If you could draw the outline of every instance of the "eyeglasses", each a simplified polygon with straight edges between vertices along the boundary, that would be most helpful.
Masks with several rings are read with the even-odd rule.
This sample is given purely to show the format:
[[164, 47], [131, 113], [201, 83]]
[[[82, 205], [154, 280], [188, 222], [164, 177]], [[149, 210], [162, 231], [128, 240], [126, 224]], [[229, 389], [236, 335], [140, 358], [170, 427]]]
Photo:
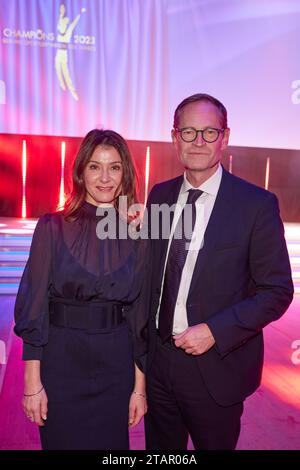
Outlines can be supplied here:
[[181, 137], [183, 141], [187, 142], [191, 142], [195, 141], [198, 135], [198, 133], [201, 133], [202, 137], [203, 140], [208, 143], [212, 143], [216, 141], [221, 133], [224, 133], [225, 129], [220, 129], [208, 127], [202, 130], [198, 130], [192, 127], [188, 127], [186, 128], [175, 128], [175, 130], [179, 132]]

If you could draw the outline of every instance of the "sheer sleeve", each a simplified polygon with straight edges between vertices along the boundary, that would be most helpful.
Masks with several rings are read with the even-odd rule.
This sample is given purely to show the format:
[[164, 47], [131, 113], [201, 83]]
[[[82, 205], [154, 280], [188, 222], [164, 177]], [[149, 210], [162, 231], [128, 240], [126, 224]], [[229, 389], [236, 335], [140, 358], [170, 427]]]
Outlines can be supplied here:
[[23, 339], [23, 360], [41, 359], [43, 347], [48, 342], [49, 314], [49, 306], [48, 293], [50, 284], [51, 262], [52, 257], [51, 228], [51, 215], [45, 215], [39, 219], [33, 235], [29, 258], [22, 277], [16, 299], [14, 315], [15, 315], [15, 325], [14, 329], [15, 333]]
[[137, 289], [137, 296], [131, 304], [125, 306], [125, 310], [126, 318], [130, 326], [133, 339], [134, 355], [135, 364], [145, 373], [146, 367], [147, 345], [147, 331], [150, 294], [150, 264], [151, 260], [150, 255], [150, 245], [149, 240], [140, 240], [140, 245], [138, 251], [138, 256], [135, 277], [135, 282]]

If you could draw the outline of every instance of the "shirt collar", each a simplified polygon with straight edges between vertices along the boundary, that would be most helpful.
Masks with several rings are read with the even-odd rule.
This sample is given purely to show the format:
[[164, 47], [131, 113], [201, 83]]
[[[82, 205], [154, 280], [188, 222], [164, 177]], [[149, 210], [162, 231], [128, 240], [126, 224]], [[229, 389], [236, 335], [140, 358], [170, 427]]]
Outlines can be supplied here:
[[223, 171], [222, 166], [219, 164], [217, 169], [215, 173], [202, 184], [198, 187], [197, 188], [193, 187], [187, 179], [185, 171], [183, 177], [184, 177], [182, 185], [180, 192], [181, 194], [186, 192], [191, 189], [197, 189], [201, 190], [205, 193], [215, 196], [217, 195], [220, 185]]

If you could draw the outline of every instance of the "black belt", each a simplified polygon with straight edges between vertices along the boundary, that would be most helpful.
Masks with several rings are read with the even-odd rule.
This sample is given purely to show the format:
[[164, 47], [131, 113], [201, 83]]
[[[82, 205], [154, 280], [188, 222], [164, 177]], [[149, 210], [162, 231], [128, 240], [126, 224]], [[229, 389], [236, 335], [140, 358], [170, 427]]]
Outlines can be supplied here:
[[69, 328], [82, 329], [103, 329], [116, 327], [124, 321], [123, 305], [120, 303], [115, 303], [109, 302], [105, 303], [89, 302], [65, 303], [62, 302], [50, 301], [50, 323], [57, 326]]

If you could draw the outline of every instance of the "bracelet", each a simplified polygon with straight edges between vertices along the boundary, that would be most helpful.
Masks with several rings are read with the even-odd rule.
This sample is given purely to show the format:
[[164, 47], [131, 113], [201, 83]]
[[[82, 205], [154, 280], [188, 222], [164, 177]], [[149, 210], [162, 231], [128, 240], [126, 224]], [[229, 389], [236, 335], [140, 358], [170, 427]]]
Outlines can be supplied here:
[[140, 396], [146, 399], [146, 395], [135, 391], [132, 392], [132, 393]]
[[44, 386], [42, 386], [42, 388], [37, 392], [33, 394], [24, 394], [26, 393], [22, 394], [26, 397], [29, 397], [34, 396], [40, 393], [44, 388]]

